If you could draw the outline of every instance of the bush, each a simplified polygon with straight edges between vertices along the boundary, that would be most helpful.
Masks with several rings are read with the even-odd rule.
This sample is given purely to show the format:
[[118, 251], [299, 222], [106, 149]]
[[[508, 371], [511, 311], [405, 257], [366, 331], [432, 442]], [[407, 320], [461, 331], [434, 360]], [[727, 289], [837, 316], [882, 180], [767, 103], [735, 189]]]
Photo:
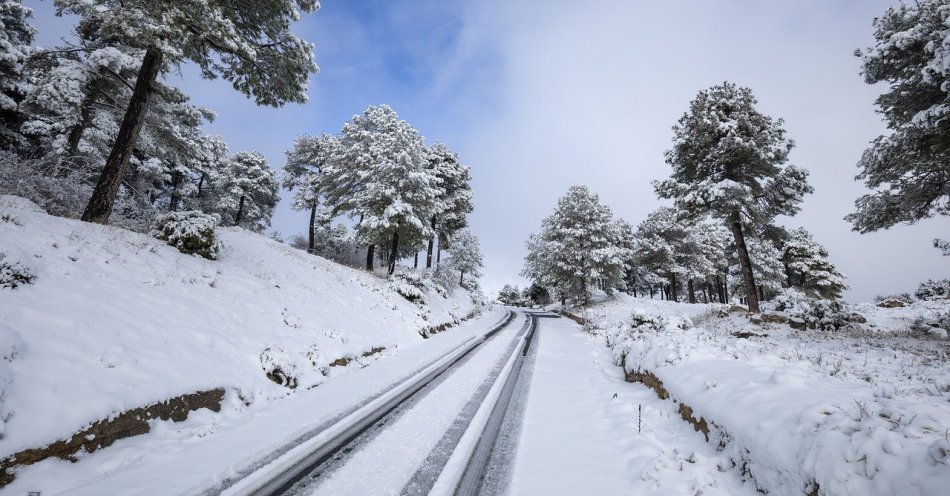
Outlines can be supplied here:
[[197, 255], [212, 260], [217, 258], [220, 245], [216, 237], [215, 228], [221, 220], [217, 214], [205, 214], [199, 211], [186, 211], [184, 212], [173, 212], [158, 216], [156, 220], [156, 227], [152, 230], [151, 235], [175, 247], [182, 253]]
[[628, 321], [629, 331], [639, 333], [669, 331], [683, 331], [688, 330], [693, 327], [692, 321], [688, 318], [684, 316], [667, 316], [647, 314], [641, 311], [635, 311], [631, 315]]
[[920, 284], [919, 288], [915, 291], [914, 296], [920, 300], [930, 301], [950, 298], [950, 278], [937, 281], [929, 280]]
[[399, 271], [394, 273], [390, 279], [389, 283], [392, 288], [405, 299], [409, 301], [417, 304], [421, 302], [423, 297], [422, 289], [426, 286], [420, 274], [414, 271]]
[[819, 329], [829, 331], [835, 331], [851, 327], [857, 327], [866, 321], [861, 315], [854, 313], [848, 305], [837, 300], [818, 299], [810, 297], [794, 289], [786, 289], [771, 301], [777, 311], [781, 312], [787, 316], [793, 321], [803, 322], [808, 329]]
[[31, 284], [35, 277], [31, 270], [20, 263], [15, 261], [9, 261], [4, 253], [0, 252], [0, 288], [7, 288], [14, 289], [22, 285]]

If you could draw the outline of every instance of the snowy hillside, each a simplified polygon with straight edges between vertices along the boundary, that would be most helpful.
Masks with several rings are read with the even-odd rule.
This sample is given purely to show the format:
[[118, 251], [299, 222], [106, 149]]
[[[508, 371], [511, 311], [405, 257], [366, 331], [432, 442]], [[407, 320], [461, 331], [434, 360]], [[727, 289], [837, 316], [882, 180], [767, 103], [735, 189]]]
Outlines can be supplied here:
[[940, 494], [950, 481], [950, 444], [948, 440], [950, 376], [946, 367], [950, 346], [941, 334], [913, 334], [908, 331], [919, 317], [950, 311], [950, 300], [921, 301], [904, 308], [887, 309], [868, 305], [855, 305], [866, 322], [836, 331], [793, 329], [784, 315], [775, 311], [751, 318], [744, 313], [729, 313], [724, 305], [685, 304], [622, 296], [586, 311], [592, 329], [613, 352], [616, 362], [623, 365], [629, 379], [643, 382], [689, 408], [686, 414], [707, 428], [710, 442], [721, 447], [740, 472], [769, 494], [868, 494]]
[[218, 230], [223, 247], [216, 262], [185, 255], [153, 238], [122, 229], [50, 216], [28, 201], [13, 196], [0, 196], [0, 269], [4, 281], [21, 281], [0, 285], [0, 458], [27, 448], [38, 448], [77, 432], [91, 422], [131, 409], [196, 391], [225, 388], [225, 404], [263, 404], [319, 384], [333, 376], [421, 342], [426, 331], [468, 317], [480, 308], [468, 292], [458, 288], [444, 296], [428, 287], [421, 288], [424, 300], [415, 304], [402, 297], [387, 280], [315, 257], [242, 229], [228, 228]]

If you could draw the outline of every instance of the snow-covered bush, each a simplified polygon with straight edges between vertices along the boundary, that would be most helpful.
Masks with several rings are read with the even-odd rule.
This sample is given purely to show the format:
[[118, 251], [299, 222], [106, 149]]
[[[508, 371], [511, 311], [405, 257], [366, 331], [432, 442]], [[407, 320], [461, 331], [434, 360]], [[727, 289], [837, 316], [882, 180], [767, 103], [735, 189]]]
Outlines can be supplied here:
[[908, 293], [899, 294], [884, 296], [879, 295], [875, 297], [875, 304], [880, 307], [887, 308], [903, 307], [910, 305], [914, 302], [914, 297]]
[[24, 197], [36, 203], [45, 211], [55, 216], [78, 218], [92, 193], [92, 187], [78, 174], [70, 172], [62, 175], [50, 175], [45, 173], [46, 166], [40, 161], [24, 159], [5, 151], [0, 151], [0, 194], [8, 194]]
[[945, 299], [950, 299], [950, 279], [937, 280], [939, 281], [929, 280], [921, 283], [914, 295], [917, 299], [922, 300], [929, 301]]
[[423, 295], [422, 290], [426, 287], [421, 275], [415, 271], [398, 271], [391, 276], [389, 282], [391, 287], [399, 294], [407, 300], [414, 303], [420, 303], [423, 299]]
[[668, 316], [650, 314], [640, 311], [634, 311], [631, 315], [628, 322], [628, 328], [630, 332], [645, 333], [649, 332], [672, 331], [683, 331], [688, 330], [693, 327], [693, 323], [688, 317], [672, 315]]
[[156, 227], [152, 230], [151, 235], [175, 247], [183, 253], [197, 255], [214, 261], [217, 257], [220, 245], [215, 233], [215, 229], [221, 218], [216, 214], [205, 214], [199, 211], [187, 211], [185, 212], [173, 212], [159, 216], [156, 221]]
[[7, 288], [14, 289], [19, 286], [32, 283], [35, 277], [33, 271], [19, 262], [14, 260], [9, 260], [5, 253], [0, 252], [0, 288]]
[[866, 321], [863, 317], [856, 313], [846, 304], [838, 300], [817, 299], [808, 296], [795, 289], [786, 289], [770, 302], [774, 309], [788, 316], [793, 324], [800, 323], [810, 329], [819, 329], [829, 331], [835, 331], [847, 328], [858, 328]]
[[911, 323], [910, 328], [911, 334], [919, 336], [932, 337], [943, 339], [950, 337], [950, 308], [944, 308], [931, 313], [924, 314], [918, 317]]

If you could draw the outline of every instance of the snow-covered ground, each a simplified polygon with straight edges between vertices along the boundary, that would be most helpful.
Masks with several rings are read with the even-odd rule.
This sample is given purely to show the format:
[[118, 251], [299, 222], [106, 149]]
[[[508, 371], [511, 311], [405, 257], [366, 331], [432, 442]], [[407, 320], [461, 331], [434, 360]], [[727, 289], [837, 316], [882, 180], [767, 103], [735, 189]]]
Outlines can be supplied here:
[[[155, 239], [126, 230], [49, 216], [27, 200], [3, 195], [0, 199], [0, 263], [32, 276], [32, 283], [0, 288], [0, 459], [25, 448], [39, 448], [75, 433], [93, 421], [184, 394], [216, 388], [226, 389], [223, 413], [197, 412], [186, 427], [157, 425], [152, 434], [163, 439], [200, 437], [217, 429], [220, 422], [256, 411], [273, 401], [302, 392], [381, 357], [390, 357], [425, 342], [422, 331], [467, 317], [481, 307], [461, 288], [445, 296], [423, 288], [424, 301], [415, 305], [399, 295], [387, 280], [315, 257], [242, 229], [219, 229], [223, 248], [216, 262], [185, 255]], [[278, 368], [296, 382], [296, 389], [274, 383], [265, 374]], [[337, 359], [353, 360], [349, 366], [330, 366]], [[131, 441], [119, 442], [128, 447], [143, 441]], [[384, 350], [364, 358], [365, 352]]]
[[650, 372], [660, 379], [673, 398], [693, 408], [695, 417], [711, 422], [711, 444], [724, 446], [723, 453], [768, 494], [799, 495], [818, 488], [820, 494], [945, 494], [950, 481], [950, 343], [942, 339], [916, 337], [906, 331], [916, 318], [950, 302], [928, 302], [902, 309], [856, 306], [869, 321], [859, 329], [835, 332], [792, 329], [785, 323], [752, 322], [743, 314], [725, 314], [723, 306], [682, 304], [621, 296], [614, 300], [594, 307], [585, 312], [593, 331], [612, 351], [615, 363], [624, 363], [628, 372]]
[[702, 435], [680, 420], [672, 404], [660, 400], [645, 386], [624, 382], [622, 371], [614, 365], [610, 352], [569, 319], [541, 319], [536, 336], [537, 355], [527, 396], [524, 419], [511, 476], [510, 494], [657, 494], [753, 495], [754, 488], [740, 480], [737, 474], [729, 469], [730, 462], [707, 443]]

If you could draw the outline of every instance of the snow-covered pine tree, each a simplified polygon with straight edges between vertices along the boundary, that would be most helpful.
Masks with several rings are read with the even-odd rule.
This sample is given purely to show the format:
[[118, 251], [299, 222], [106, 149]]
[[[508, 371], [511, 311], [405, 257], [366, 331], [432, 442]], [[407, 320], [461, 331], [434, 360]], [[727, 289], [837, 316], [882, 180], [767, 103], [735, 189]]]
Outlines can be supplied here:
[[709, 215], [724, 220], [733, 233], [750, 311], [759, 312], [754, 272], [746, 239], [748, 228], [762, 229], [778, 215], [794, 215], [804, 195], [813, 191], [807, 182], [807, 171], [792, 165], [785, 165], [794, 143], [785, 136], [782, 119], [776, 120], [759, 112], [755, 107], [757, 102], [750, 89], [727, 82], [699, 92], [687, 111], [674, 127], [673, 149], [666, 151], [666, 161], [673, 169], [670, 179], [653, 183], [660, 197], [673, 199], [679, 208], [693, 216]]
[[442, 248], [442, 244], [452, 237], [453, 233], [467, 226], [467, 215], [473, 211], [472, 194], [470, 185], [471, 175], [469, 167], [461, 164], [458, 155], [442, 143], [437, 143], [428, 149], [429, 167], [436, 179], [438, 187], [438, 192], [430, 226], [437, 233], [430, 236], [428, 241], [426, 261], [426, 268], [431, 268], [434, 244], [436, 235], [439, 239], [439, 252]]
[[321, 171], [339, 152], [339, 140], [331, 135], [324, 133], [318, 136], [305, 135], [297, 138], [294, 142], [293, 148], [286, 153], [287, 161], [284, 167], [283, 186], [287, 190], [295, 192], [291, 208], [295, 210], [310, 210], [308, 229], [308, 252], [314, 253], [316, 240], [315, 235], [318, 219], [322, 218], [327, 222], [331, 220], [328, 212], [318, 216], [318, 210], [320, 198]]
[[936, 215], [950, 215], [950, 87], [950, 3], [946, 0], [917, 0], [892, 7], [874, 21], [875, 46], [855, 53], [862, 59], [864, 80], [871, 85], [887, 81], [890, 89], [878, 98], [876, 103], [889, 129], [888, 133], [873, 140], [859, 162], [861, 173], [856, 177], [874, 191], [855, 200], [857, 210], [844, 218], [853, 224], [853, 230], [864, 233], [888, 228], [899, 223], [909, 224]]
[[610, 208], [600, 203], [599, 197], [584, 186], [572, 186], [559, 201], [554, 213], [543, 220], [540, 234], [529, 236], [527, 244], [528, 253], [522, 275], [540, 285], [555, 288], [561, 293], [562, 299], [567, 296], [579, 297], [586, 306], [591, 288], [598, 283], [608, 292], [624, 285], [623, 279], [627, 262], [630, 258], [629, 247], [616, 246], [618, 237]]
[[454, 233], [452, 239], [449, 251], [451, 255], [450, 264], [451, 268], [459, 272], [459, 285], [463, 285], [467, 274], [473, 280], [477, 280], [481, 275], [481, 269], [483, 266], [483, 258], [480, 249], [478, 238], [465, 228]]
[[274, 209], [278, 201], [278, 183], [274, 172], [269, 166], [264, 156], [256, 152], [239, 152], [230, 158], [225, 177], [221, 178], [218, 210], [222, 218], [222, 223], [238, 226], [257, 232], [263, 232], [270, 224]]
[[195, 62], [206, 78], [222, 77], [232, 83], [235, 89], [254, 98], [257, 104], [279, 106], [287, 102], [305, 102], [309, 75], [316, 70], [311, 44], [295, 36], [290, 29], [290, 22], [300, 19], [300, 11], [315, 11], [319, 5], [315, 0], [276, 0], [265, 2], [236, 2], [221, 0], [188, 0], [172, 2], [153, 0], [55, 0], [57, 13], [80, 16], [78, 32], [104, 46], [118, 46], [142, 50], [143, 57], [133, 90], [111, 151], [92, 197], [83, 215], [83, 221], [107, 223], [129, 159], [136, 144], [154, 84], [160, 73], [187, 61]]
[[685, 282], [689, 287], [689, 280], [707, 272], [702, 269], [708, 264], [696, 224], [674, 208], [662, 207], [653, 212], [639, 225], [635, 235], [634, 249], [636, 265], [644, 268], [648, 273], [661, 274], [669, 285], [669, 298], [675, 301], [679, 300], [678, 287]]
[[807, 294], [826, 299], [836, 299], [840, 297], [841, 292], [848, 287], [844, 282], [844, 277], [830, 261], [828, 252], [826, 248], [813, 239], [812, 235], [805, 228], [798, 228], [790, 231], [782, 247], [782, 260], [787, 278], [787, 285], [794, 287]]
[[506, 283], [499, 292], [497, 299], [498, 302], [504, 305], [511, 306], [520, 306], [519, 304], [521, 297], [521, 293], [517, 287]]
[[548, 289], [543, 286], [534, 283], [523, 290], [521, 294], [523, 299], [535, 305], [546, 305], [551, 303], [551, 297]]
[[32, 50], [31, 46], [35, 30], [28, 21], [32, 16], [32, 10], [23, 6], [19, 0], [0, 0], [0, 54], [0, 149], [14, 151], [23, 146], [23, 140], [20, 134], [20, 126], [24, 118], [18, 110], [18, 106], [28, 91], [30, 85], [25, 73], [25, 65]]
[[356, 229], [358, 237], [367, 245], [367, 270], [373, 270], [376, 245], [385, 246], [389, 259], [389, 273], [393, 272], [401, 248], [409, 247], [417, 251], [432, 233], [430, 223], [439, 191], [437, 181], [428, 165], [428, 155], [422, 136], [407, 122], [399, 119], [395, 111], [387, 105], [369, 106], [362, 115], [355, 116], [341, 130], [339, 152], [323, 170], [321, 184], [324, 201], [335, 212], [348, 214], [359, 219]]

